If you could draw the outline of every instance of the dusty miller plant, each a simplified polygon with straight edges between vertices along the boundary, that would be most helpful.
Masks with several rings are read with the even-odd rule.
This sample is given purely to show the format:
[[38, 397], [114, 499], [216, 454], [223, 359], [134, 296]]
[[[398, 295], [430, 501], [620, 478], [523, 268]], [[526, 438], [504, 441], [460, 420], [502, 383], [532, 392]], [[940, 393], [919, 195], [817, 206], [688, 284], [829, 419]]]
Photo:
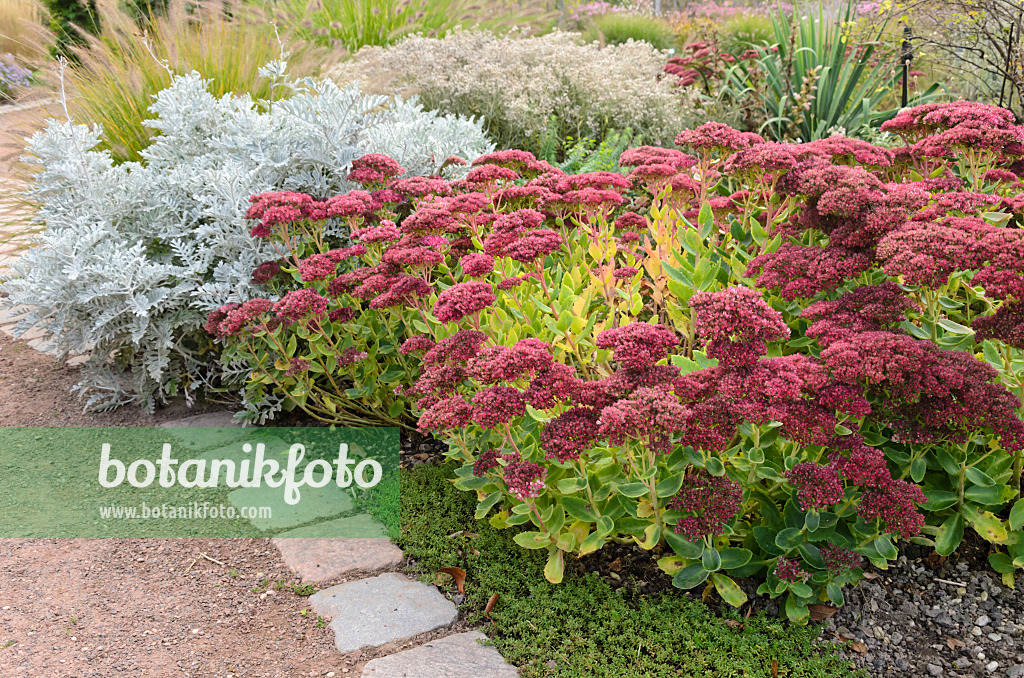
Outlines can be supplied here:
[[[244, 217], [250, 195], [272, 190], [292, 190], [324, 197], [348, 190], [347, 172], [352, 160], [367, 152], [385, 152], [414, 173], [433, 174], [450, 154], [472, 158], [493, 148], [476, 120], [424, 112], [415, 102], [362, 93], [357, 83], [341, 87], [329, 80], [287, 80], [284, 64], [274, 62], [262, 71], [280, 87], [292, 88], [291, 95], [277, 102], [254, 102], [248, 95], [213, 97], [199, 74], [175, 75], [172, 85], [156, 96], [147, 125], [159, 131], [140, 162], [115, 165], [107, 151], [96, 151], [102, 129], [55, 119], [30, 139], [25, 160], [39, 169], [28, 196], [40, 205], [34, 221], [41, 229], [35, 246], [10, 267], [0, 286], [9, 296], [3, 306], [26, 305], [32, 310], [19, 324], [19, 333], [36, 326], [52, 334], [52, 343], [61, 353], [92, 352], [77, 389], [88, 394], [87, 409], [138, 402], [148, 409], [180, 392], [190, 399], [198, 388], [217, 381], [215, 348], [200, 328], [208, 312], [229, 301], [246, 301], [252, 294], [251, 272], [259, 263], [277, 256], [265, 243], [251, 237]], [[335, 224], [331, 235], [344, 237], [344, 227]]]

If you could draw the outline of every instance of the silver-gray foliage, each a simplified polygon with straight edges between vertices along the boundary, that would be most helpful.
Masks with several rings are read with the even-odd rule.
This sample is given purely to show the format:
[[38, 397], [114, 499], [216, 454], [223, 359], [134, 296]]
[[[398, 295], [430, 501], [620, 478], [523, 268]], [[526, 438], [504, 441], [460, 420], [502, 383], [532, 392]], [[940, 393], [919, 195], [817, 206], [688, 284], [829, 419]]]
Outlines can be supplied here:
[[[3, 306], [25, 304], [34, 310], [18, 325], [21, 333], [34, 326], [47, 330], [62, 354], [92, 351], [78, 388], [90, 395], [86, 407], [110, 407], [136, 400], [148, 408], [178, 392], [189, 397], [199, 385], [210, 382], [217, 354], [201, 327], [209, 311], [231, 301], [243, 301], [258, 293], [249, 280], [254, 267], [277, 256], [266, 243], [251, 236], [244, 216], [250, 195], [273, 190], [294, 190], [323, 198], [349, 189], [345, 179], [352, 160], [367, 152], [387, 153], [414, 174], [433, 174], [450, 154], [473, 158], [492, 149], [477, 121], [425, 112], [414, 102], [363, 94], [355, 83], [342, 88], [329, 80], [282, 83], [294, 91], [285, 100], [259, 106], [247, 96], [213, 97], [198, 73], [176, 76], [171, 85], [156, 96], [149, 125], [159, 132], [143, 154], [144, 162], [115, 165], [108, 152], [94, 150], [100, 141], [101, 129], [55, 120], [30, 139], [25, 160], [39, 167], [29, 197], [40, 205], [34, 221], [42, 229], [34, 246], [12, 264], [0, 287], [9, 294]], [[283, 67], [274, 63], [266, 73], [280, 77]]]
[[480, 142], [480, 127], [483, 122], [456, 115], [426, 112], [416, 96], [406, 100], [396, 95], [389, 107], [391, 117], [389, 124], [379, 125], [367, 130], [368, 147], [377, 152], [399, 160], [408, 175], [426, 176], [443, 172], [445, 178], [456, 178], [454, 174], [465, 175], [469, 168], [456, 165], [445, 166], [446, 160], [453, 155], [469, 160], [493, 149], [493, 144], [482, 150]]

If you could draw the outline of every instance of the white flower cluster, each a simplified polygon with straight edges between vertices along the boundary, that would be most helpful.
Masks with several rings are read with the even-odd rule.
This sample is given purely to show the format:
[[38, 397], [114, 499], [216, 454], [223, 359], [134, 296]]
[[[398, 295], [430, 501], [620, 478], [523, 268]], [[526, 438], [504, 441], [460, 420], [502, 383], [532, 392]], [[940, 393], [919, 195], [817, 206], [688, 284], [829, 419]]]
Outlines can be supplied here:
[[356, 79], [393, 92], [405, 88], [418, 95], [426, 107], [451, 113], [482, 115], [489, 134], [501, 147], [536, 145], [556, 117], [558, 130], [571, 130], [573, 137], [603, 138], [605, 131], [630, 129], [646, 143], [670, 145], [676, 133], [698, 121], [696, 90], [677, 87], [676, 79], [662, 72], [669, 56], [644, 42], [633, 42], [602, 48], [595, 43], [584, 45], [577, 34], [554, 32], [540, 37], [500, 36], [478, 31], [456, 31], [442, 39], [412, 36], [390, 47], [365, 47], [333, 73], [337, 81]]
[[[278, 83], [292, 89], [291, 96], [273, 103], [252, 101], [248, 96], [213, 97], [198, 73], [174, 77], [172, 85], [157, 95], [147, 124], [158, 131], [140, 163], [114, 164], [108, 152], [92, 150], [99, 144], [101, 129], [53, 120], [30, 140], [25, 160], [39, 167], [29, 197], [40, 205], [34, 220], [41, 230], [36, 244], [11, 266], [0, 286], [8, 295], [0, 304], [32, 306], [33, 312], [18, 326], [22, 333], [35, 325], [52, 333], [55, 346], [63, 353], [93, 351], [78, 388], [90, 394], [86, 407], [105, 407], [136, 401], [148, 408], [176, 393], [190, 394], [215, 378], [217, 352], [202, 327], [207, 313], [225, 303], [246, 300], [256, 293], [250, 281], [252, 270], [263, 261], [279, 258], [268, 244], [249, 235], [251, 225], [244, 217], [251, 195], [271, 190], [293, 190], [324, 198], [349, 189], [345, 179], [352, 161], [367, 151], [391, 155], [412, 174], [434, 174], [451, 154], [470, 159], [493, 149], [477, 121], [423, 112], [416, 102], [364, 94], [355, 84], [341, 88], [329, 80]], [[284, 69], [277, 63], [265, 71], [278, 78]]]

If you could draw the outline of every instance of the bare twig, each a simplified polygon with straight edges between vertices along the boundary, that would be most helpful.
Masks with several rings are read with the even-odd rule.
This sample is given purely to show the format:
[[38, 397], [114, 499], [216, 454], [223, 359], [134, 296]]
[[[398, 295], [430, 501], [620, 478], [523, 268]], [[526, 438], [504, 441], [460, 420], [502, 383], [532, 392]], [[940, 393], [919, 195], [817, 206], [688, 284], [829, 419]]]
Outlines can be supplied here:
[[934, 581], [935, 581], [949, 585], [966, 588], [967, 584], [966, 583], [956, 582], [943, 579], [939, 578], [935, 578]]
[[204, 553], [200, 553], [201, 557], [209, 561], [219, 565], [223, 567], [226, 564], [222, 562], [211, 557]]

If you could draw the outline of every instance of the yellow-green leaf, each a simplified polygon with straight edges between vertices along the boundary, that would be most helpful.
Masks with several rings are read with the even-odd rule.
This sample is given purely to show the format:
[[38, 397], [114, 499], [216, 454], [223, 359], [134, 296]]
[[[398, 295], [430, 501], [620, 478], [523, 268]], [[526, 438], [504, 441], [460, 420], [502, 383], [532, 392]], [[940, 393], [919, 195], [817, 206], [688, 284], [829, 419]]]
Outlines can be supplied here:
[[747, 595], [740, 588], [733, 579], [727, 576], [716, 572], [711, 575], [715, 587], [719, 594], [725, 602], [734, 607], [739, 607], [747, 601]]
[[966, 506], [964, 510], [964, 515], [966, 519], [980, 536], [993, 543], [1001, 544], [1006, 543], [1008, 536], [1008, 530], [1002, 521], [991, 512], [981, 510], [974, 506]]

